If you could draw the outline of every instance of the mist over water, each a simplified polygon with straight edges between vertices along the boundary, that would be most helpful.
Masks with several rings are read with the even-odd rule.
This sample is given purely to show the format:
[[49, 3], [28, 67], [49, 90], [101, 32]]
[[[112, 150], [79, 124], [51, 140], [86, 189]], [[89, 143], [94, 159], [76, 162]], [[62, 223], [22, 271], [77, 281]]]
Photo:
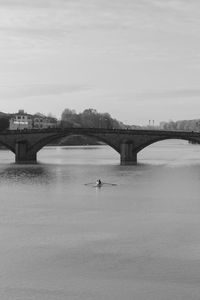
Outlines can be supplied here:
[[[38, 153], [38, 165], [15, 165], [13, 155], [7, 151], [0, 151], [0, 292], [0, 299], [40, 300], [60, 300], [69, 299], [94, 300], [111, 299], [164, 300], [174, 299], [178, 300], [199, 299], [200, 289], [200, 180], [200, 145], [191, 145], [182, 141], [166, 141], [147, 148], [138, 155], [138, 166], [119, 166], [119, 154], [107, 146], [93, 147], [46, 147]], [[96, 188], [91, 185], [86, 186], [85, 183], [94, 182], [99, 178], [104, 182], [118, 184], [115, 186], [105, 185], [101, 188]]]

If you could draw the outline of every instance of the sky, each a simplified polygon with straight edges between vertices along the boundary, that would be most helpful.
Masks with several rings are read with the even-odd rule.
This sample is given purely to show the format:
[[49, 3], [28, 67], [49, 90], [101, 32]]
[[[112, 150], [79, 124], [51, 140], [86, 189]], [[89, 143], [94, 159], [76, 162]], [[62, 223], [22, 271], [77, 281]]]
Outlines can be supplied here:
[[51, 113], [59, 118], [64, 108], [75, 109], [78, 113], [87, 108], [93, 108], [100, 112], [108, 112], [115, 118], [125, 123], [143, 125], [148, 124], [149, 120], [155, 120], [155, 125], [162, 121], [200, 118], [200, 6], [200, 0], [78, 0], [0, 0], [0, 111], [12, 113], [22, 109], [29, 113], [40, 112], [46, 114]]

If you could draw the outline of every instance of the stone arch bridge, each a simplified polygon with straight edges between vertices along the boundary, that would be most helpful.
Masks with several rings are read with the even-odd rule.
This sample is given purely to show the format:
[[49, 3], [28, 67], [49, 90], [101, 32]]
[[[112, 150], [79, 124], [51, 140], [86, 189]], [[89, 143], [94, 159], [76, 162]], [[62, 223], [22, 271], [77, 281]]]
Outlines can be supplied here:
[[15, 155], [15, 159], [16, 163], [35, 163], [37, 160], [37, 152], [45, 146], [53, 141], [63, 137], [74, 135], [82, 135], [96, 138], [98, 140], [108, 145], [117, 151], [120, 155], [122, 165], [131, 165], [137, 163], [137, 153], [146, 147], [156, 142], [168, 139], [179, 139], [186, 140], [197, 143], [200, 143], [200, 132], [169, 131], [157, 130], [137, 130], [115, 129], [87, 128], [53, 128], [55, 129], [35, 130], [23, 130], [7, 131], [0, 134], [0, 143], [2, 144], [12, 151]]

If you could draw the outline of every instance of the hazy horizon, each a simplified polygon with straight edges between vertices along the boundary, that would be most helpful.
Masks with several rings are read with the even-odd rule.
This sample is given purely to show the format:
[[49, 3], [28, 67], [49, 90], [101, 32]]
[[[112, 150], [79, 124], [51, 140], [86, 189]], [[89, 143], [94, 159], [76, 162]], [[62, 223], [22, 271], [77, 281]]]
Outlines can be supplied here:
[[87, 108], [93, 108], [100, 112], [109, 112], [113, 117], [127, 124], [148, 124], [148, 120], [155, 120], [155, 125], [162, 121], [188, 119], [198, 119], [200, 107], [199, 97], [200, 93], [199, 83], [200, 71], [200, 42], [199, 38], [200, 24], [200, 3], [194, 0], [189, 2], [185, 0], [109, 0], [85, 0], [84, 4], [79, 0], [33, 0], [0, 0], [0, 32], [1, 36], [0, 67], [0, 111], [11, 113], [23, 109], [30, 113], [40, 112], [46, 114], [51, 113], [59, 118], [62, 112], [66, 108], [74, 109], [79, 112]]

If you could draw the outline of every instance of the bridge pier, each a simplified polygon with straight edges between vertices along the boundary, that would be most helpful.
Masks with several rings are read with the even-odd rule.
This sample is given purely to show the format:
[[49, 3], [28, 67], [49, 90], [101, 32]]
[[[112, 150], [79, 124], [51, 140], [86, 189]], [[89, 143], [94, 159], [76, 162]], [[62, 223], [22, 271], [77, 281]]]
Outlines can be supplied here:
[[19, 141], [21, 142], [17, 142], [15, 146], [15, 162], [21, 164], [19, 163], [23, 164], [36, 163], [37, 159], [37, 154], [30, 151], [28, 151], [28, 145], [27, 141]]
[[124, 142], [126, 143], [122, 143], [120, 147], [120, 151], [121, 165], [136, 165], [137, 163], [137, 153], [134, 149], [134, 147], [133, 142]]

